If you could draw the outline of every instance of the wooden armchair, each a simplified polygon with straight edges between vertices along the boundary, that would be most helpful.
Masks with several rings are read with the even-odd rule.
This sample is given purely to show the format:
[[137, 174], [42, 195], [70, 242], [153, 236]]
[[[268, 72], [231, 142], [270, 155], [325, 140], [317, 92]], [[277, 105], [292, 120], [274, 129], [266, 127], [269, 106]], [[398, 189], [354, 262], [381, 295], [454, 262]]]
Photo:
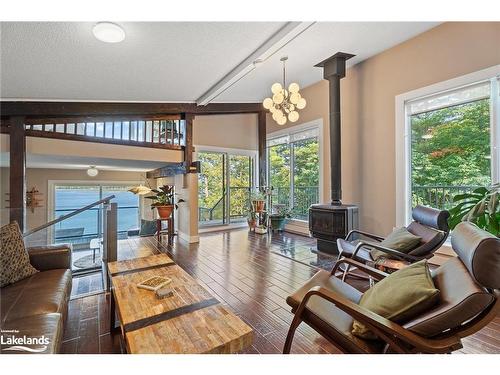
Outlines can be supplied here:
[[[500, 311], [500, 240], [470, 223], [460, 223], [452, 235], [452, 245], [458, 257], [451, 259], [434, 271], [432, 275], [435, 286], [440, 290], [440, 301], [436, 306], [410, 321], [398, 324], [357, 305], [363, 294], [334, 275], [342, 264], [356, 267], [375, 279], [380, 280], [388, 275], [352, 259], [344, 258], [337, 262], [331, 272], [320, 271], [315, 275], [302, 287], [286, 299], [295, 314], [287, 336], [283, 352], [290, 352], [295, 331], [302, 321], [306, 323], [344, 352], [353, 353], [449, 353], [462, 347], [461, 339], [478, 331], [495, 318]], [[377, 340], [363, 340], [351, 334], [353, 320], [361, 322], [372, 330], [380, 338]]]

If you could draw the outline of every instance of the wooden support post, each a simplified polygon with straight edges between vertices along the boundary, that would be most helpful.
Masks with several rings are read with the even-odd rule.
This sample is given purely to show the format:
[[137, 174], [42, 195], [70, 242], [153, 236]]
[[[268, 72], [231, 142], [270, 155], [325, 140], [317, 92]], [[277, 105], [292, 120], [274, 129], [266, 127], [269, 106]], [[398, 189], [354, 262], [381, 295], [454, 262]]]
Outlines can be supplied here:
[[259, 180], [259, 186], [262, 187], [267, 186], [267, 166], [266, 129], [266, 112], [261, 110], [258, 114], [258, 148]]
[[185, 140], [184, 159], [184, 163], [186, 168], [186, 172], [189, 173], [191, 164], [193, 160], [192, 156], [193, 150], [193, 123], [194, 115], [190, 113], [186, 113], [184, 116], [185, 122]]
[[24, 123], [25, 118], [22, 116], [14, 116], [16, 117], [11, 117], [10, 126], [10, 185], [9, 191], [10, 221], [17, 221], [22, 232], [24, 232], [25, 226], [26, 183], [25, 169], [26, 167], [26, 145]]

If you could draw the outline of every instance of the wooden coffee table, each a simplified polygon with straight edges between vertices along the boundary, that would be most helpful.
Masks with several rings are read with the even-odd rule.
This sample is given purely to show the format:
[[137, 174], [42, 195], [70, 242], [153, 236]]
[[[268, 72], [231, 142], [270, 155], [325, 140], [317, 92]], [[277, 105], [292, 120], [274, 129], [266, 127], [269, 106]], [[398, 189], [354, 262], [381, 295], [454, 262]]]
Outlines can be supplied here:
[[[188, 274], [164, 253], [147, 257], [109, 263], [108, 268], [112, 289], [111, 327], [115, 327], [115, 302], [121, 330], [129, 353], [190, 353], [237, 353], [252, 344], [253, 333], [251, 328], [203, 288]], [[158, 300], [154, 292], [138, 288], [136, 284], [155, 275], [163, 276], [173, 279], [167, 287], [173, 290], [173, 296]]]

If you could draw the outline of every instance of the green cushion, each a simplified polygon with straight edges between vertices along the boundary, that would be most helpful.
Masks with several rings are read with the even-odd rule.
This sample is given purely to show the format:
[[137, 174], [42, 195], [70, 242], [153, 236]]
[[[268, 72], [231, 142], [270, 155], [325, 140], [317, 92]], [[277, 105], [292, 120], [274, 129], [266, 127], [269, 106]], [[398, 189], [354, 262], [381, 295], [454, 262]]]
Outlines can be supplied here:
[[152, 235], [156, 233], [156, 221], [154, 220], [149, 220], [141, 219], [141, 226], [139, 234], [141, 236], [145, 236]]
[[[365, 292], [361, 298], [359, 305], [379, 315], [397, 323], [402, 323], [406, 322], [432, 307], [439, 299], [439, 290], [435, 288], [426, 260], [424, 260], [397, 271], [383, 279]], [[366, 339], [378, 339], [364, 324], [354, 320], [352, 333], [356, 336]]]
[[[399, 251], [405, 253], [409, 252], [415, 248], [420, 244], [421, 238], [409, 232], [406, 228], [402, 227], [396, 229], [385, 238], [380, 244], [382, 246]], [[370, 252], [372, 258], [376, 261], [379, 257], [383, 256], [387, 258], [392, 258], [388, 254], [376, 249], [372, 249]]]

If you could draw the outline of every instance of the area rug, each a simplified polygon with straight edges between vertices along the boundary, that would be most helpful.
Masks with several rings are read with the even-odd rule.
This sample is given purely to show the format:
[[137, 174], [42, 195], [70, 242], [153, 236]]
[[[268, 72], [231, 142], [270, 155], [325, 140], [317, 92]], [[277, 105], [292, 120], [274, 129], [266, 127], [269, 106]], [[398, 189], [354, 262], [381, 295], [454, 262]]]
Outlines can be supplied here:
[[96, 254], [94, 263], [93, 261], [93, 255], [87, 255], [80, 258], [74, 261], [73, 264], [76, 267], [84, 269], [93, 268], [99, 268], [101, 265], [101, 256], [97, 254]]

